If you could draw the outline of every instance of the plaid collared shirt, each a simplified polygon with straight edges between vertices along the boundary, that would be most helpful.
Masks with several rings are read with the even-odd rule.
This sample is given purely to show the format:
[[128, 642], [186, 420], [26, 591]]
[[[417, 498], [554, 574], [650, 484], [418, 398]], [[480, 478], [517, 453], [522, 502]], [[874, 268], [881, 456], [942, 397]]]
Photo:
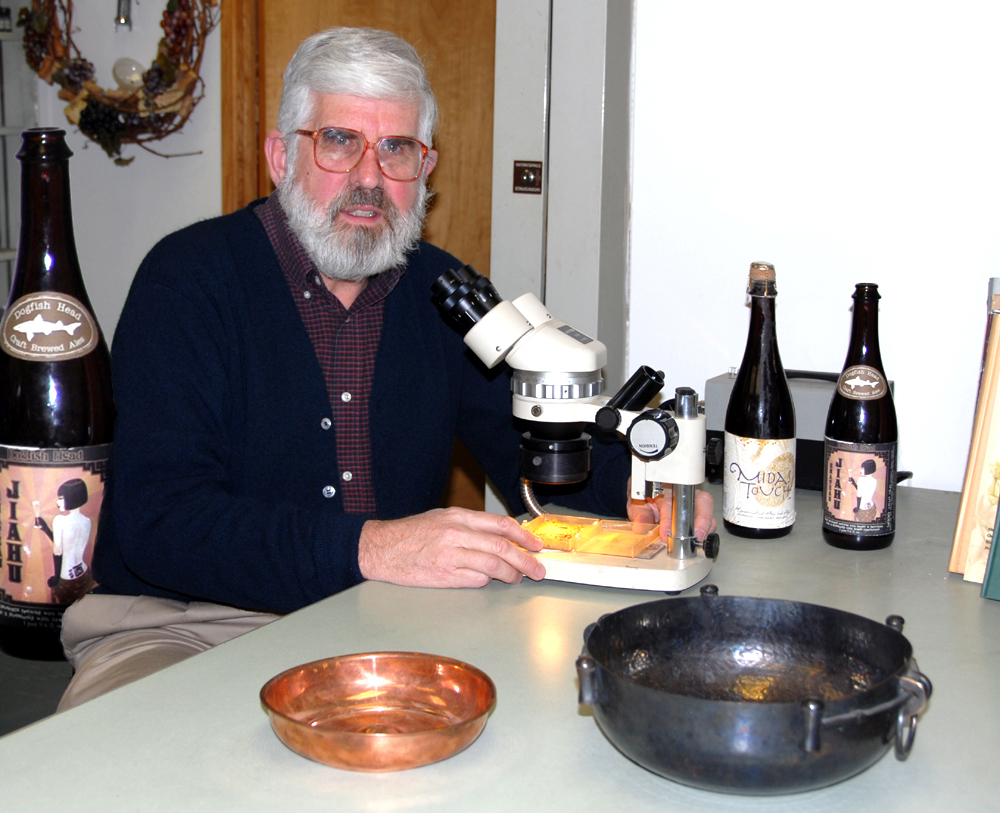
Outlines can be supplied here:
[[396, 268], [371, 278], [348, 310], [326, 287], [321, 276], [288, 225], [276, 191], [255, 210], [275, 251], [301, 318], [312, 343], [327, 385], [332, 413], [332, 427], [335, 432], [341, 482], [340, 487], [346, 513], [375, 513], [369, 420], [369, 406], [376, 355], [382, 331], [385, 299], [400, 279], [404, 269]]

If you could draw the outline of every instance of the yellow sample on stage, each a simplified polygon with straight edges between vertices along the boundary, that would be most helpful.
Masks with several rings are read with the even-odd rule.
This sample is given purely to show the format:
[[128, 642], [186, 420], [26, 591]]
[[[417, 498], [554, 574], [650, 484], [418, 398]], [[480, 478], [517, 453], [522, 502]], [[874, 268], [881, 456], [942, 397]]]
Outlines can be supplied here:
[[635, 558], [651, 544], [659, 540], [658, 526], [654, 524], [612, 520], [599, 520], [590, 518], [548, 514], [543, 514], [529, 521], [522, 522], [523, 526], [537, 535], [542, 541], [545, 549], [603, 555], [609, 555]]

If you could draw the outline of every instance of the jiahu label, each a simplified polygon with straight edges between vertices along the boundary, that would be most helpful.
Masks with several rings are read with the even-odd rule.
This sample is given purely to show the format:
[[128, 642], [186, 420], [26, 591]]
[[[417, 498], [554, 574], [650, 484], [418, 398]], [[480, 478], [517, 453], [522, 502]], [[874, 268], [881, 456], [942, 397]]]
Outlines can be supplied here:
[[38, 292], [21, 297], [9, 307], [0, 323], [0, 346], [9, 355], [29, 361], [60, 361], [81, 357], [92, 351], [98, 343], [98, 330], [96, 322], [88, 310], [76, 298], [56, 292]]
[[795, 439], [762, 440], [742, 437], [725, 432], [723, 495], [723, 518], [730, 522], [747, 528], [783, 528], [794, 524], [796, 516], [794, 494], [795, 456]]
[[851, 535], [874, 536], [886, 535], [895, 532], [895, 494], [896, 444], [859, 444], [843, 443], [826, 437], [825, 443], [824, 504], [823, 527], [834, 532]]
[[90, 564], [102, 501], [111, 444], [74, 448], [32, 448], [0, 446], [0, 519], [3, 531], [0, 552], [0, 618], [5, 624], [31, 628], [58, 628], [62, 610], [94, 587]]

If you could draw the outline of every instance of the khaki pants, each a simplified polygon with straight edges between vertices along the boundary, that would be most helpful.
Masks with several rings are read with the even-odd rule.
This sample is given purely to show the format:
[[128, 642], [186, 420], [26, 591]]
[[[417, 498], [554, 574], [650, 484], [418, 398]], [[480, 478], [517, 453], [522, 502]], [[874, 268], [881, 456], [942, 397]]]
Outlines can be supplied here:
[[205, 602], [185, 602], [143, 596], [135, 597], [88, 594], [68, 608], [63, 615], [62, 641], [66, 657], [75, 669], [74, 675], [61, 700], [57, 711], [63, 711], [260, 627], [280, 617], [272, 614], [251, 612]]

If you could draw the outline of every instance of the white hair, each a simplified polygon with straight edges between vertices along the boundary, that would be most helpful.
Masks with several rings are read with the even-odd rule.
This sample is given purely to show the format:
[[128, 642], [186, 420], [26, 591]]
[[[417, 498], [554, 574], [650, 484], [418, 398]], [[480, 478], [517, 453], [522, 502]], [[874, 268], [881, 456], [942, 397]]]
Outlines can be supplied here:
[[338, 27], [311, 36], [299, 46], [283, 75], [284, 87], [279, 108], [277, 125], [284, 138], [289, 159], [297, 159], [298, 139], [294, 138], [295, 129], [302, 129], [314, 114], [318, 95], [333, 94], [416, 103], [419, 107], [417, 138], [430, 148], [437, 121], [437, 104], [427, 78], [423, 63], [413, 46], [394, 34], [379, 29]]

